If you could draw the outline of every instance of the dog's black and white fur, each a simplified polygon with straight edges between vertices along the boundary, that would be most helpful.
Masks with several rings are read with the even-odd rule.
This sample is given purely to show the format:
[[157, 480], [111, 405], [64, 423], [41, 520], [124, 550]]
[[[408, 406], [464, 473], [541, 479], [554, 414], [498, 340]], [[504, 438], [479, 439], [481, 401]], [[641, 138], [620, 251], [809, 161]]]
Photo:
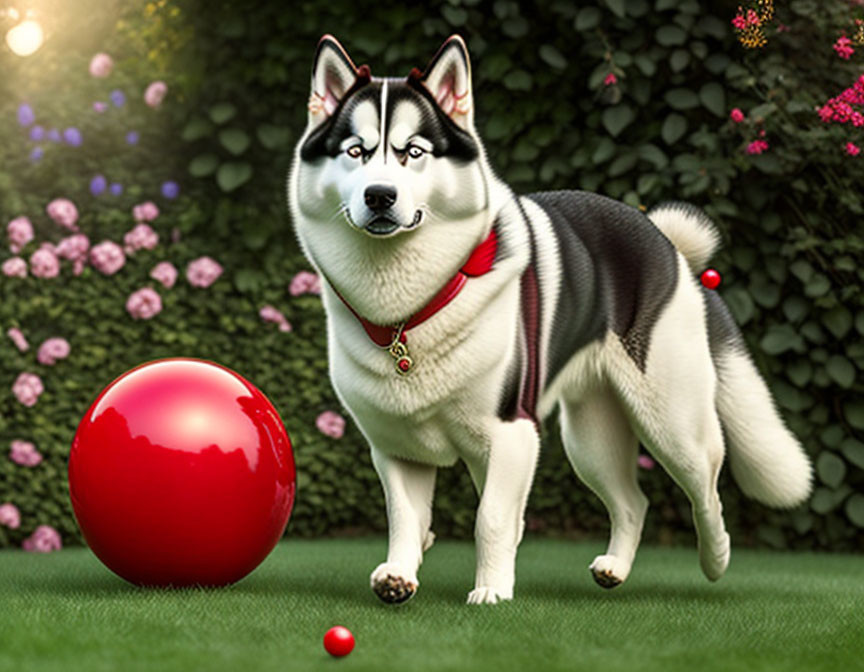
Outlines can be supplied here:
[[[477, 572], [468, 603], [492, 603], [513, 597], [515, 554], [523, 533], [523, 515], [540, 448], [538, 424], [558, 406], [564, 447], [575, 472], [603, 500], [612, 521], [609, 549], [590, 564], [594, 579], [605, 588], [622, 583], [630, 573], [648, 503], [637, 482], [637, 459], [640, 440], [691, 499], [702, 570], [711, 581], [723, 575], [731, 553], [716, 486], [724, 454], [724, 429], [733, 473], [745, 493], [771, 506], [790, 507], [808, 497], [812, 470], [805, 452], [784, 426], [723, 301], [696, 280], [720, 240], [711, 222], [698, 209], [679, 203], [660, 205], [648, 214], [599, 195], [574, 190], [516, 196], [492, 171], [474, 125], [474, 105], [468, 51], [460, 36], [449, 38], [424, 72], [414, 71], [406, 78], [375, 78], [366, 66], [357, 68], [336, 40], [326, 35], [319, 44], [313, 69], [308, 128], [298, 144], [289, 182], [289, 201], [298, 239], [309, 261], [321, 275], [332, 385], [366, 438], [385, 493], [390, 533], [387, 559], [371, 575], [372, 588], [386, 601], [400, 602], [414, 594], [423, 552], [432, 544], [431, 505], [437, 468], [464, 460], [481, 497], [476, 521]], [[407, 376], [395, 371], [390, 353], [372, 341], [354, 312], [376, 325], [398, 325], [424, 308], [494, 228], [498, 243], [491, 271], [469, 279], [454, 300], [406, 334], [415, 366]]]

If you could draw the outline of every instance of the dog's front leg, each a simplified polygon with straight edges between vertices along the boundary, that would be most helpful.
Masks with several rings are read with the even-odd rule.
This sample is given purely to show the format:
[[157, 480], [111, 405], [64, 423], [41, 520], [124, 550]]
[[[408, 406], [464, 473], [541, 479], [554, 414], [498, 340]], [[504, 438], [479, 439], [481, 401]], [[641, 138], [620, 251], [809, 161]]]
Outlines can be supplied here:
[[511, 422], [504, 422], [494, 425], [488, 454], [483, 458], [467, 461], [480, 495], [475, 531], [477, 555], [477, 569], [475, 587], [468, 595], [468, 604], [496, 603], [500, 600], [512, 599], [515, 576], [515, 563], [516, 551], [524, 532], [524, 512], [539, 453], [540, 439], [533, 423], [525, 418]]
[[432, 545], [434, 536], [430, 529], [436, 470], [434, 466], [404, 460], [387, 455], [373, 446], [371, 451], [373, 463], [381, 481], [385, 495], [389, 534], [389, 543], [387, 561], [376, 568], [369, 579], [373, 590], [384, 602], [401, 603], [413, 596], [418, 586], [417, 571], [422, 561], [422, 553]]

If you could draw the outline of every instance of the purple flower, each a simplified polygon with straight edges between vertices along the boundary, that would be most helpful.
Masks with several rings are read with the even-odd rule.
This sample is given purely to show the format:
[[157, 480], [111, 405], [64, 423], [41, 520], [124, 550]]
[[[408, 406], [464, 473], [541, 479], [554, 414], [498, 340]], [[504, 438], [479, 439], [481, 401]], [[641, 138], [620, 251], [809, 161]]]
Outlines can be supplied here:
[[114, 196], [118, 196], [122, 195], [123, 191], [123, 186], [119, 183], [112, 183], [110, 186], [110, 193]]
[[44, 150], [40, 147], [35, 147], [30, 153], [29, 157], [32, 162], [37, 162], [41, 160], [44, 155]]
[[44, 128], [40, 125], [34, 125], [30, 131], [30, 139], [35, 142], [41, 142], [45, 137], [46, 133]]
[[58, 143], [62, 141], [62, 137], [60, 132], [57, 128], [53, 128], [49, 130], [47, 136], [48, 140], [52, 142]]
[[80, 146], [82, 143], [82, 137], [81, 133], [76, 127], [70, 127], [65, 129], [63, 133], [63, 137], [66, 143], [72, 146]]
[[174, 181], [164, 181], [161, 187], [161, 191], [163, 196], [168, 199], [173, 199], [178, 197], [180, 190], [179, 185]]
[[132, 145], [137, 145], [139, 141], [140, 137], [139, 132], [135, 131], [129, 131], [126, 136], [126, 140], [127, 144]]
[[35, 119], [35, 115], [32, 108], [29, 104], [25, 103], [19, 106], [17, 115], [18, 117], [18, 123], [22, 126], [27, 127], [34, 123]]
[[101, 101], [97, 101], [93, 103], [93, 109], [98, 113], [104, 113], [108, 107], [106, 103]]
[[90, 183], [90, 191], [94, 196], [98, 196], [105, 192], [107, 185], [107, 181], [105, 177], [100, 174], [93, 177]]
[[116, 89], [111, 92], [109, 96], [111, 101], [116, 107], [120, 107], [124, 106], [126, 101], [126, 96], [120, 89]]

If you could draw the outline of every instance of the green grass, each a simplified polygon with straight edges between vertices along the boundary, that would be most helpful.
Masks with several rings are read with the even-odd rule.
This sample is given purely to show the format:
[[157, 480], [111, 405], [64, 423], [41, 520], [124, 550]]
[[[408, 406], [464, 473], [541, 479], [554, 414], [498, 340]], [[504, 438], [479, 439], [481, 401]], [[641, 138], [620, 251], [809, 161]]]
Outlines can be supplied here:
[[[864, 557], [734, 550], [728, 574], [712, 585], [699, 572], [695, 549], [641, 548], [631, 579], [611, 592], [595, 586], [586, 568], [602, 544], [526, 539], [518, 560], [516, 600], [499, 605], [469, 606], [463, 603], [473, 581], [473, 545], [459, 542], [440, 542], [427, 553], [418, 594], [407, 604], [394, 607], [379, 603], [368, 587], [368, 574], [384, 556], [383, 539], [284, 541], [255, 573], [230, 588], [173, 591], [135, 588], [110, 573], [86, 549], [72, 549], [44, 556], [14, 551], [0, 552], [0, 671], [88, 671], [319, 670], [530, 670], [670, 671], [859, 669], [864, 653]], [[358, 646], [346, 659], [333, 660], [322, 650], [321, 636], [333, 624], [344, 624], [354, 632]]]

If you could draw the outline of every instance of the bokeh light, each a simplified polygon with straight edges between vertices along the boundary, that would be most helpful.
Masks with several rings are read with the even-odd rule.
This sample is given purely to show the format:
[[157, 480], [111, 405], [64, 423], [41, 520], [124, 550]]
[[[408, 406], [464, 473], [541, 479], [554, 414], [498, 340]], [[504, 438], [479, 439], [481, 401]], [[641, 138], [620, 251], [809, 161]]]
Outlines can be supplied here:
[[40, 24], [36, 20], [29, 19], [20, 23], [9, 30], [6, 36], [6, 42], [12, 52], [19, 56], [24, 57], [31, 55], [37, 51], [42, 45], [44, 41], [44, 32]]

